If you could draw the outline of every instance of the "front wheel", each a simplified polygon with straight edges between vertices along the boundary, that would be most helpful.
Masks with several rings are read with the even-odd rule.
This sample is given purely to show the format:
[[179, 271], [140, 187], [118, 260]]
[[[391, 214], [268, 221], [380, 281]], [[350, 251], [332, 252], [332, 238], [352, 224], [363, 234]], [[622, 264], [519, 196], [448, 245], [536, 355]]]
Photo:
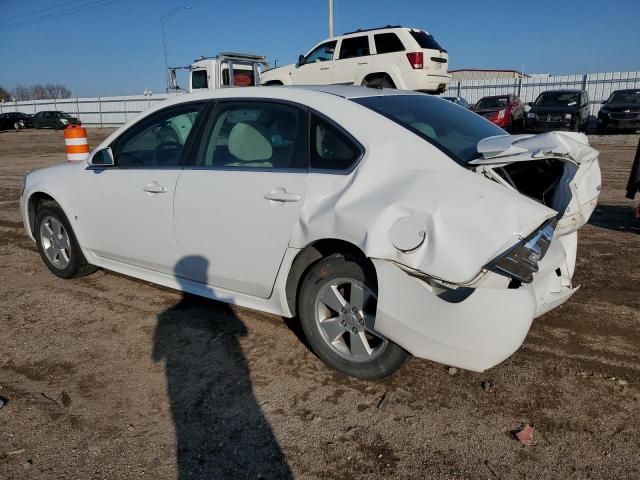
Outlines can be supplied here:
[[23, 126], [19, 123], [21, 122], [14, 122], [13, 126], [14, 130], [20, 130], [22, 127]]
[[300, 290], [299, 311], [303, 330], [313, 350], [320, 359], [330, 366], [345, 374], [362, 379], [378, 379], [391, 375], [411, 356], [403, 349], [375, 331], [375, 321], [377, 302], [377, 287], [373, 267], [365, 267], [362, 262], [351, 257], [342, 255], [332, 255], [321, 260], [311, 267], [304, 279]]
[[53, 202], [40, 208], [36, 216], [34, 234], [39, 252], [45, 264], [52, 273], [61, 278], [69, 279], [89, 275], [98, 269], [87, 262], [83, 254], [66, 216], [60, 207]]

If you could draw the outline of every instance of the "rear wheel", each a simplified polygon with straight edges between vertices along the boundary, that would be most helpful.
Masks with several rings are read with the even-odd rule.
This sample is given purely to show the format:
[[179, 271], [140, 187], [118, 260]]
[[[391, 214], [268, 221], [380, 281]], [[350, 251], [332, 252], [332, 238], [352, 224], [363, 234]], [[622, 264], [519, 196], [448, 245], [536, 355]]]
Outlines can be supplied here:
[[325, 363], [341, 372], [354, 377], [366, 379], [376, 379], [385, 377], [395, 372], [410, 357], [407, 352], [374, 330], [377, 302], [377, 287], [374, 273], [357, 259], [342, 255], [333, 255], [316, 262], [304, 278], [300, 292], [299, 310], [303, 330], [313, 350]]
[[363, 85], [370, 88], [385, 89], [392, 89], [396, 88], [392, 80], [386, 76], [378, 76], [365, 81]]
[[52, 273], [59, 277], [67, 279], [85, 276], [94, 272], [98, 269], [86, 261], [67, 218], [61, 208], [56, 203], [49, 203], [39, 209], [36, 216], [35, 227], [33, 232], [41, 258]]

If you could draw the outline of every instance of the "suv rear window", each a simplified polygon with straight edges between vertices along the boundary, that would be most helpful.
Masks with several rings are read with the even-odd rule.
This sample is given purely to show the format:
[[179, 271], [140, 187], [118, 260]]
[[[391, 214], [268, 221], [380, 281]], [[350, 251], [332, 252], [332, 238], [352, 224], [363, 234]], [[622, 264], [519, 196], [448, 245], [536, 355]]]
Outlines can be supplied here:
[[368, 36], [360, 36], [358, 37], [346, 38], [342, 40], [340, 51], [339, 59], [353, 58], [357, 57], [366, 56], [370, 54]]
[[362, 105], [386, 117], [407, 129], [437, 147], [459, 164], [464, 165], [480, 156], [477, 150], [477, 145], [479, 141], [487, 137], [506, 134], [505, 131], [478, 115], [443, 99], [421, 94], [407, 94], [403, 95], [389, 95], [354, 99], [353, 101]]
[[442, 51], [446, 52], [438, 43], [433, 36], [423, 31], [419, 31], [411, 30], [410, 33], [415, 40], [421, 48], [426, 49], [430, 49]]
[[377, 54], [391, 53], [394, 52], [404, 51], [405, 49], [402, 43], [398, 37], [395, 33], [384, 33], [380, 34], [375, 34], [374, 37], [375, 45]]

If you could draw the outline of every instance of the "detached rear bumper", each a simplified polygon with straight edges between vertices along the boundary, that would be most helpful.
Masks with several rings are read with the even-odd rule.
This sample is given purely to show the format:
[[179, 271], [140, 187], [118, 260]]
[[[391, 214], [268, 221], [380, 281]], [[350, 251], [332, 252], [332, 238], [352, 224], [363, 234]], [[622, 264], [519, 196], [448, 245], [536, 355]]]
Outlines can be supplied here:
[[375, 325], [376, 330], [404, 348], [415, 356], [474, 371], [483, 371], [502, 362], [517, 350], [523, 342], [534, 318], [565, 302], [575, 291], [571, 285], [575, 255], [576, 233], [553, 241], [532, 283], [516, 289], [498, 288], [476, 288], [471, 295], [461, 301], [447, 301], [437, 295], [429, 285], [409, 275], [393, 262], [374, 259], [378, 280], [378, 307]]

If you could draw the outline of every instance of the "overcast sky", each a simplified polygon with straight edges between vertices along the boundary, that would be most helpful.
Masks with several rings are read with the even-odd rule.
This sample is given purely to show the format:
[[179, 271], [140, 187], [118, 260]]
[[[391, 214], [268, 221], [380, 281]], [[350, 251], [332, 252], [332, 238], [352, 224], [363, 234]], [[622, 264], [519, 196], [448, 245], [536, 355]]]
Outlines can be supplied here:
[[[279, 64], [290, 63], [327, 36], [327, 0], [245, 0], [241, 2], [202, 0], [28, 0], [0, 0], [0, 84], [6, 88], [42, 82], [63, 83], [79, 96], [141, 94], [146, 88], [156, 92], [164, 91], [164, 66], [160, 17], [180, 6], [191, 7], [175, 14], [166, 25], [169, 65], [187, 65], [199, 55], [213, 55], [225, 50], [267, 55], [271, 64], [277, 59]], [[450, 55], [450, 68], [482, 68], [521, 69], [533, 73], [578, 73], [640, 70], [640, 0], [553, 0], [522, 1], [504, 0], [459, 0], [455, 1], [399, 0], [379, 2], [368, 0], [335, 0], [335, 33], [390, 24], [417, 27], [431, 32]]]

